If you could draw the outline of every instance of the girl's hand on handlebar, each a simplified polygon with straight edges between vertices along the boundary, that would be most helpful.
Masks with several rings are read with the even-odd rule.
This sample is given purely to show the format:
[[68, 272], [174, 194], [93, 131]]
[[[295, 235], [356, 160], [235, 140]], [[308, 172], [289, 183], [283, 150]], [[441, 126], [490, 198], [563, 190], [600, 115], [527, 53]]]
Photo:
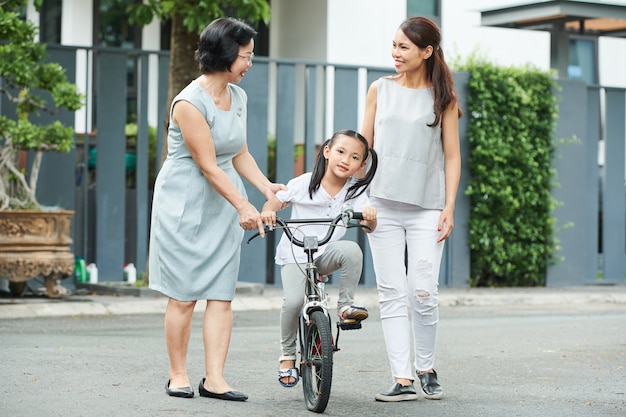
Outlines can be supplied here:
[[366, 206], [361, 209], [361, 211], [363, 216], [363, 220], [366, 221], [371, 221], [376, 220], [377, 216], [377, 213], [376, 208], [370, 206]]
[[363, 220], [359, 223], [369, 227], [369, 230], [363, 229], [368, 233], [372, 231], [376, 228], [377, 222], [377, 213], [376, 208], [370, 206], [366, 206], [361, 209]]
[[264, 224], [268, 226], [275, 226], [276, 224], [276, 212], [271, 210], [263, 210], [261, 214], [261, 218]]

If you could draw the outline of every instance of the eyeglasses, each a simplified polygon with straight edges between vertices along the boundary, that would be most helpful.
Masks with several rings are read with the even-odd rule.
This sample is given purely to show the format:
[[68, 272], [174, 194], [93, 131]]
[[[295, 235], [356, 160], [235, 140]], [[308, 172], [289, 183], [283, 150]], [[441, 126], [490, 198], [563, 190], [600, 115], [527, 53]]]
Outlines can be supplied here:
[[252, 52], [248, 55], [238, 55], [238, 57], [245, 59], [249, 65], [251, 64], [254, 57], [254, 53]]

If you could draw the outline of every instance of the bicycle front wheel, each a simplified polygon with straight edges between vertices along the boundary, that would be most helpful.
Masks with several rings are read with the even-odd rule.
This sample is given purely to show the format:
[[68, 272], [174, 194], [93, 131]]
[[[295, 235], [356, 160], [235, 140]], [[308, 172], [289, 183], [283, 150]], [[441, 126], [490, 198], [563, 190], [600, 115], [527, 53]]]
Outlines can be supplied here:
[[329, 318], [321, 311], [315, 311], [310, 314], [310, 322], [305, 328], [305, 334], [303, 338], [302, 349], [301, 375], [303, 382], [303, 387], [305, 400], [308, 410], [321, 413], [325, 410], [330, 396], [332, 377], [333, 357], [332, 334]]

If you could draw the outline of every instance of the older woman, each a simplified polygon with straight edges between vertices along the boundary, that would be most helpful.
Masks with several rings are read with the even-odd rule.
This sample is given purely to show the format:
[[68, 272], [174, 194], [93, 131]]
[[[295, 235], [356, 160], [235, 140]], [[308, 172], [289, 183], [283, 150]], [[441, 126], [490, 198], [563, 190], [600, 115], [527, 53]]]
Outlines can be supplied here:
[[223, 375], [232, 329], [232, 301], [239, 269], [240, 247], [244, 230], [263, 229], [260, 213], [247, 199], [240, 175], [263, 193], [269, 195], [284, 187], [270, 182], [259, 169], [246, 144], [247, 95], [236, 85], [252, 66], [255, 30], [235, 18], [219, 18], [208, 25], [201, 34], [195, 56], [202, 74], [181, 91], [172, 101], [168, 134], [168, 155], [156, 180], [153, 204], [150, 247], [150, 287], [169, 297], [165, 318], [165, 337], [170, 363], [169, 379], [164, 389], [171, 396], [189, 398], [195, 396], [187, 374], [186, 361], [193, 312], [197, 300], [207, 300], [203, 328], [206, 375], [198, 386], [200, 396], [244, 402], [248, 396], [231, 388]]

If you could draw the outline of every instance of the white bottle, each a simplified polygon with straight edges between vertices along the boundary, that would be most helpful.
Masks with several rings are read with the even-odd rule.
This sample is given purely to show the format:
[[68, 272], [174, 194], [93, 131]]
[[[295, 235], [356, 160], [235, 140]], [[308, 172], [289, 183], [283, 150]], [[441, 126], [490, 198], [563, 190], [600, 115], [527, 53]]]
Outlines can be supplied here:
[[125, 280], [130, 284], [134, 284], [136, 281], [136, 269], [133, 263], [130, 263], [125, 265], [124, 270]]
[[98, 282], [98, 272], [97, 267], [95, 263], [91, 263], [87, 265], [86, 270], [89, 284], [94, 284]]

